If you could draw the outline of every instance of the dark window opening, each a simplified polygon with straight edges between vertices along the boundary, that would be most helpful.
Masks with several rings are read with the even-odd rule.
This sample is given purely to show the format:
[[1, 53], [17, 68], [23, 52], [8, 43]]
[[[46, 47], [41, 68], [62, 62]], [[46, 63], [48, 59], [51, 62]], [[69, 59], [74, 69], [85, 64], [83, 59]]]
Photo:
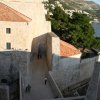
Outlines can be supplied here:
[[1, 79], [1, 83], [7, 83], [7, 79]]
[[6, 43], [6, 49], [11, 49], [11, 43]]
[[11, 33], [11, 28], [6, 28], [6, 33], [9, 34]]

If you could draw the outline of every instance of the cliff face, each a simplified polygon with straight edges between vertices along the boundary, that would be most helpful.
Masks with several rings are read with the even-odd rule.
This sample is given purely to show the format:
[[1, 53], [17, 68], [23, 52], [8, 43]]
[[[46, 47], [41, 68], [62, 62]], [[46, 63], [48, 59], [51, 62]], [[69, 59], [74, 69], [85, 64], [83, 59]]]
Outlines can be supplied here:
[[86, 10], [99, 10], [100, 9], [100, 5], [97, 4], [92, 1], [82, 0], [60, 0], [64, 2], [73, 9], [77, 9]]

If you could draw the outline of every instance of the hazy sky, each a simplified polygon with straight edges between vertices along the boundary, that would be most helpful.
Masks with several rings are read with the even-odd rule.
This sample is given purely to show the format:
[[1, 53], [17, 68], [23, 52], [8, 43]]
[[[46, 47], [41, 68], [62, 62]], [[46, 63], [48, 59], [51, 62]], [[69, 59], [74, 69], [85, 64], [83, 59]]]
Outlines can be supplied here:
[[99, 4], [100, 4], [100, 0], [90, 0], [88, 1], [93, 1]]

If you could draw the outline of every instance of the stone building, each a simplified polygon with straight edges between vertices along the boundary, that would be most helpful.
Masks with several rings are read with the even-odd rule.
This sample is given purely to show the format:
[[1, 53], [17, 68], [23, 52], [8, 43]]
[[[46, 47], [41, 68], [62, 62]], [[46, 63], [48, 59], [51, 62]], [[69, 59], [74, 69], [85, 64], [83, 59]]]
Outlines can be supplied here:
[[[0, 2], [0, 23], [1, 29], [0, 40], [0, 67], [0, 91], [1, 89], [0, 96], [2, 96], [2, 91], [3, 93], [2, 87], [5, 87], [4, 90], [6, 94], [6, 90], [8, 95], [4, 94], [7, 96], [7, 100], [13, 100], [15, 96], [14, 95], [10, 95], [10, 91], [13, 86], [12, 82], [13, 84], [18, 78], [19, 82], [18, 80], [20, 87], [19, 85], [20, 95], [20, 99], [24, 98], [24, 96], [22, 98], [22, 95], [24, 95], [23, 91], [25, 91], [27, 84], [30, 84], [29, 79], [30, 81], [29, 77], [30, 77], [28, 73], [30, 73], [28, 67], [30, 64], [31, 59], [34, 53], [37, 55], [38, 51], [37, 49], [39, 46], [41, 42], [42, 46], [39, 47], [42, 47], [44, 50], [44, 45], [46, 41], [45, 36], [46, 33], [51, 31], [51, 29], [50, 22], [46, 21], [45, 17], [44, 6], [42, 3], [42, 0], [37, 0], [27, 1], [29, 0], [23, 1], [6, 1], [6, 0]], [[14, 77], [13, 82], [11, 81], [12, 76]], [[1, 97], [0, 97], [3, 100], [5, 99]], [[9, 84], [11, 83], [12, 85], [10, 86]], [[14, 90], [17, 91], [17, 90], [18, 89]], [[36, 38], [39, 37], [38, 39]], [[14, 87], [13, 90], [15, 89]], [[33, 50], [34, 48], [34, 51]], [[42, 51], [43, 53], [43, 50]]]

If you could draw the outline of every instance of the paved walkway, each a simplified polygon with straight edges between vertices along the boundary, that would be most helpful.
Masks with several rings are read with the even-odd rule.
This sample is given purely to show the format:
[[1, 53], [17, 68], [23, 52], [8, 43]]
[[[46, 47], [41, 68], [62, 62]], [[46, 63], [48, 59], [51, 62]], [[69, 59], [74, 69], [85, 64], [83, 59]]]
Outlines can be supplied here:
[[45, 58], [44, 60], [40, 60], [36, 59], [38, 60], [33, 61], [30, 66], [29, 69], [30, 82], [29, 82], [31, 86], [31, 92], [30, 93], [26, 93], [26, 95], [25, 100], [42, 100], [54, 98], [54, 97], [53, 90], [52, 92], [49, 82], [48, 84], [48, 80], [46, 85], [45, 86], [44, 79], [46, 72], [47, 74], [48, 69], [47, 68]]

